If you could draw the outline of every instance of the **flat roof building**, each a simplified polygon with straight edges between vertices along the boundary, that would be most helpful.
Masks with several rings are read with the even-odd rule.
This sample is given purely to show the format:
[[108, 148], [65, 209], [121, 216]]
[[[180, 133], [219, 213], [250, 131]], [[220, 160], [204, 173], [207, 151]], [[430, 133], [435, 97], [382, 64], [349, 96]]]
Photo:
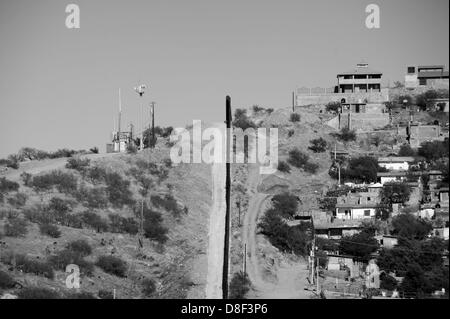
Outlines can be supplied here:
[[338, 81], [337, 85], [339, 94], [340, 93], [371, 92], [381, 92], [381, 84], [382, 72], [377, 71], [369, 68], [367, 63], [362, 62], [357, 64], [355, 69], [340, 73], [337, 76]]

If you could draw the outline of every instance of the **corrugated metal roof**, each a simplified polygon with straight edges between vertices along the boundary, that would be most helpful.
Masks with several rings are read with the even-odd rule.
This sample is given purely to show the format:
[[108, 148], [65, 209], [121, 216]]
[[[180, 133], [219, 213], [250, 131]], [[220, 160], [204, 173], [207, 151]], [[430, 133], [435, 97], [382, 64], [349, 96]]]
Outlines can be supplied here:
[[380, 157], [378, 160], [378, 162], [414, 162], [415, 159], [412, 157], [399, 157], [394, 156], [390, 157]]

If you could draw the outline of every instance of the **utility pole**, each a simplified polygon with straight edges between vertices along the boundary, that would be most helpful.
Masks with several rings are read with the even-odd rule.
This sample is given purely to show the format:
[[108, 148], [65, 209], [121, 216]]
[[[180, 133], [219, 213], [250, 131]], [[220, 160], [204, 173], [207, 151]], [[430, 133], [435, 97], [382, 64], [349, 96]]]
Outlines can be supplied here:
[[[141, 100], [140, 106], [141, 110], [141, 114], [140, 117], [141, 123], [140, 146], [140, 150], [142, 150], [144, 149], [143, 140], [144, 126], [142, 122], [142, 113], [143, 105]], [[139, 95], [142, 98], [146, 88], [148, 87], [144, 84], [141, 84], [134, 88], [134, 89]]]
[[118, 123], [118, 130], [117, 134], [118, 142], [118, 148], [119, 154], [121, 151], [121, 142], [120, 138], [121, 128], [121, 114], [122, 110], [121, 99], [121, 90], [119, 87], [119, 106]]
[[316, 281], [317, 289], [316, 287], [317, 294], [320, 294], [320, 290], [319, 273], [319, 257], [316, 257]]
[[155, 128], [154, 115], [155, 113], [154, 109], [156, 102], [151, 102], [151, 106], [152, 124], [152, 135], [151, 148], [154, 148], [156, 143], [155, 134]]
[[243, 271], [245, 275], [246, 273], [246, 268], [247, 264], [246, 266], [247, 254], [247, 244], [244, 244], [244, 251], [243, 266]]
[[231, 104], [231, 97], [227, 95], [226, 100], [226, 180], [225, 191], [226, 203], [225, 222], [224, 255], [223, 272], [222, 285], [223, 295], [223, 299], [228, 299], [228, 282], [229, 260], [229, 238], [230, 226], [231, 182], [231, 169], [230, 158], [231, 142], [230, 138], [232, 117]]
[[240, 198], [239, 196], [238, 201], [236, 204], [238, 209], [238, 227], [242, 226], [241, 225], [240, 221], [241, 213], [241, 207]]

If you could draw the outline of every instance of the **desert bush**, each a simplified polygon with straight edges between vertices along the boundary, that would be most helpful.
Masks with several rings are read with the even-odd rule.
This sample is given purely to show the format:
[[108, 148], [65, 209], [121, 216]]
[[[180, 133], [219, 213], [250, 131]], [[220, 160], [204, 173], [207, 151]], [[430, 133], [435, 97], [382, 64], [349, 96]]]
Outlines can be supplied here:
[[66, 217], [65, 225], [68, 227], [80, 229], [84, 228], [83, 227], [83, 221], [82, 216], [81, 216], [77, 214], [68, 214]]
[[0, 289], [10, 289], [14, 287], [15, 283], [14, 279], [7, 273], [3, 271], [0, 270]]
[[98, 154], [99, 152], [99, 151], [98, 147], [92, 147], [94, 148], [90, 148], [89, 151], [94, 154]]
[[332, 134], [335, 136], [335, 137], [341, 141], [348, 142], [357, 140], [356, 139], [356, 132], [345, 127], [344, 128], [343, 127], [339, 133]]
[[103, 255], [98, 258], [96, 265], [101, 268], [101, 269], [107, 273], [120, 277], [125, 277], [126, 275], [127, 270], [128, 266], [127, 266], [126, 262], [119, 258], [114, 256], [109, 256]]
[[86, 240], [83, 240], [82, 239], [78, 240], [72, 241], [68, 243], [66, 248], [71, 251], [78, 253], [83, 257], [85, 257], [91, 254], [92, 252], [92, 248]]
[[166, 194], [162, 197], [158, 195], [152, 195], [151, 197], [151, 201], [154, 206], [158, 208], [162, 208], [169, 212], [170, 212], [175, 216], [179, 216], [182, 211], [178, 205], [177, 201], [176, 200], [173, 196], [172, 194]]
[[91, 276], [94, 270], [94, 265], [90, 262], [85, 260], [80, 252], [76, 251], [67, 248], [57, 252], [57, 253], [49, 257], [49, 263], [57, 269], [64, 271], [68, 265], [73, 264], [78, 266], [82, 275]]
[[40, 224], [39, 229], [40, 227], [40, 232], [42, 235], [46, 235], [53, 238], [58, 238], [61, 236], [61, 232], [56, 225], [55, 225], [47, 223], [44, 224]]
[[171, 168], [173, 164], [171, 159], [169, 158], [165, 158], [163, 161], [164, 165], [168, 168]]
[[6, 194], [7, 193], [15, 191], [18, 191], [20, 186], [19, 185], [18, 183], [14, 182], [9, 180], [4, 177], [3, 177], [1, 178], [0, 179], [0, 193]]
[[299, 122], [301, 118], [300, 115], [301, 114], [296, 113], [292, 113], [290, 116], [290, 121], [294, 123], [297, 122]]
[[49, 202], [47, 209], [55, 221], [61, 222], [61, 223], [65, 221], [66, 219], [67, 214], [72, 210], [72, 205], [73, 203], [71, 201], [62, 199], [57, 197], [52, 197]]
[[86, 206], [90, 208], [106, 208], [108, 205], [108, 200], [105, 187], [87, 187], [83, 185], [79, 187], [79, 188], [75, 196], [78, 201], [82, 203]]
[[81, 218], [84, 224], [94, 229], [98, 232], [103, 232], [108, 231], [109, 228], [108, 223], [105, 219], [95, 213], [88, 211], [86, 211], [81, 214]]
[[298, 168], [300, 168], [309, 173], [315, 173], [317, 170], [319, 166], [317, 164], [309, 162], [309, 158], [308, 154], [306, 154], [295, 148], [289, 152], [289, 156], [288, 163]]
[[156, 290], [156, 285], [154, 281], [154, 280], [147, 278], [142, 281], [142, 290], [143, 294], [147, 297], [151, 296]]
[[309, 157], [307, 154], [303, 153], [299, 150], [296, 148], [289, 151], [289, 156], [288, 163], [298, 168], [303, 168], [304, 165], [308, 162], [309, 158]]
[[127, 154], [136, 154], [138, 150], [138, 147], [132, 142], [131, 142], [127, 144], [126, 149]]
[[26, 187], [31, 186], [32, 179], [32, 175], [26, 172], [22, 172], [24, 173], [21, 173], [20, 177]]
[[82, 173], [86, 172], [90, 165], [90, 159], [86, 158], [86, 159], [77, 158], [73, 157], [74, 158], [70, 158], [67, 160], [66, 167], [68, 169], [72, 169]]
[[[149, 238], [156, 241], [160, 243], [164, 243], [167, 241], [168, 237], [167, 238], [168, 229], [162, 225], [163, 220], [161, 214], [158, 212], [148, 208], [148, 207], [144, 202], [144, 225], [143, 225], [145, 237]], [[135, 215], [139, 216], [141, 208], [137, 206], [135, 209]]]
[[249, 118], [247, 114], [247, 110], [243, 109], [236, 109], [234, 115], [233, 126], [239, 128], [240, 128], [245, 131], [248, 128], [256, 128], [256, 126], [253, 121]]
[[316, 173], [319, 167], [319, 165], [315, 163], [309, 162], [307, 162], [303, 167], [304, 171], [305, 171], [312, 174]]
[[279, 212], [281, 216], [286, 217], [286, 218], [293, 217], [297, 211], [298, 207], [298, 198], [294, 195], [288, 194], [290, 193], [281, 193], [283, 194], [278, 194], [273, 196], [272, 201], [272, 206], [275, 210]]
[[298, 226], [292, 227], [288, 226], [286, 222], [281, 219], [280, 212], [274, 209], [268, 209], [258, 225], [260, 231], [263, 235], [267, 236], [272, 245], [284, 252], [292, 253], [303, 256], [308, 253], [308, 246], [310, 242], [310, 237], [302, 224]]
[[126, 180], [119, 174], [115, 172], [107, 173], [106, 177], [107, 191], [109, 196], [109, 200], [114, 207], [122, 207], [125, 205], [133, 205], [135, 202], [132, 195], [133, 195], [129, 188], [130, 182]]
[[284, 161], [279, 161], [277, 169], [282, 172], [286, 173], [290, 173], [291, 169], [288, 163]]
[[292, 137], [295, 133], [295, 130], [291, 129], [289, 130], [288, 131], [288, 138]]
[[400, 149], [398, 153], [398, 156], [416, 156], [416, 152], [413, 150], [409, 144], [404, 144], [400, 146]]
[[102, 299], [114, 299], [114, 293], [111, 291], [105, 290], [101, 289], [103, 290], [99, 290], [98, 295], [99, 298]]
[[30, 221], [29, 222], [41, 224], [46, 223], [51, 223], [55, 222], [55, 218], [54, 217], [47, 209], [43, 209], [39, 206], [34, 207], [27, 208], [22, 211], [22, 212], [26, 220]]
[[20, 164], [20, 160], [18, 156], [16, 155], [9, 155], [5, 162], [6, 167], [14, 169], [18, 169]]
[[19, 299], [60, 299], [60, 295], [55, 291], [46, 288], [38, 287], [26, 287], [22, 289], [21, 289], [19, 293], [18, 294]]
[[46, 192], [51, 190], [55, 187], [59, 192], [67, 194], [73, 194], [77, 189], [77, 180], [76, 176], [71, 173], [68, 173], [60, 171], [54, 171], [41, 175], [35, 176], [33, 177], [32, 184], [33, 189], [37, 192]]
[[98, 166], [93, 166], [88, 169], [87, 176], [93, 184], [96, 184], [107, 181], [106, 180], [107, 172], [105, 168]]
[[25, 237], [28, 232], [27, 227], [27, 223], [24, 219], [20, 218], [9, 218], [5, 224], [4, 226], [4, 230], [5, 236], [12, 237]]
[[108, 216], [110, 220], [110, 228], [111, 232], [116, 233], [126, 233], [134, 235], [138, 233], [139, 228], [138, 227], [138, 223], [135, 219], [130, 217], [128, 218], [123, 217], [117, 214], [109, 214]]
[[334, 113], [338, 113], [341, 107], [341, 103], [339, 102], [329, 102], [326, 106], [326, 111]]
[[262, 107], [257, 106], [259, 105], [254, 105], [253, 104], [252, 109], [255, 114], [260, 112], [264, 110], [264, 108]]
[[8, 203], [13, 206], [17, 208], [22, 207], [25, 205], [28, 197], [27, 196], [25, 193], [17, 193], [12, 197], [8, 198]]
[[49, 157], [53, 159], [58, 158], [62, 158], [71, 157], [76, 154], [81, 152], [74, 151], [76, 150], [62, 149], [60, 149], [52, 153], [50, 153]]
[[311, 150], [315, 153], [321, 153], [326, 151], [327, 146], [327, 142], [322, 138], [317, 138], [319, 139], [314, 139], [310, 141], [311, 145], [309, 148]]
[[15, 267], [16, 269], [25, 273], [29, 273], [34, 274], [39, 276], [43, 276], [50, 279], [54, 279], [54, 272], [53, 268], [50, 263], [38, 261], [30, 258], [25, 255], [21, 254], [14, 254], [13, 252], [9, 252], [6, 254], [2, 255], [2, 261], [7, 264], [13, 265], [15, 261]]
[[250, 280], [247, 274], [241, 271], [240, 272], [236, 272], [233, 276], [231, 280], [229, 290], [230, 290], [229, 294], [229, 298], [232, 299], [245, 299], [245, 297], [249, 290], [250, 290], [251, 284]]

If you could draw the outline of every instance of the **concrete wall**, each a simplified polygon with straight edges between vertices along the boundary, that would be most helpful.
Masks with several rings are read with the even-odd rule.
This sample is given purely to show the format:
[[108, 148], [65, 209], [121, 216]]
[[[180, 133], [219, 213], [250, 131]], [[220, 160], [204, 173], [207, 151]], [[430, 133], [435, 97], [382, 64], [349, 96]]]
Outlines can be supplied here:
[[371, 103], [383, 103], [389, 101], [389, 89], [381, 89], [381, 92], [369, 92], [347, 93], [338, 93], [316, 94], [296, 94], [295, 98], [296, 106], [301, 106], [321, 104], [326, 104], [330, 102], [340, 102], [344, 97], [347, 102], [358, 102], [359, 100], [364, 101]]
[[379, 166], [383, 167], [389, 170], [405, 170], [405, 171], [409, 169], [409, 165], [408, 162], [401, 162], [403, 163], [397, 162], [392, 162], [390, 163], [386, 162], [383, 162], [379, 163]]

